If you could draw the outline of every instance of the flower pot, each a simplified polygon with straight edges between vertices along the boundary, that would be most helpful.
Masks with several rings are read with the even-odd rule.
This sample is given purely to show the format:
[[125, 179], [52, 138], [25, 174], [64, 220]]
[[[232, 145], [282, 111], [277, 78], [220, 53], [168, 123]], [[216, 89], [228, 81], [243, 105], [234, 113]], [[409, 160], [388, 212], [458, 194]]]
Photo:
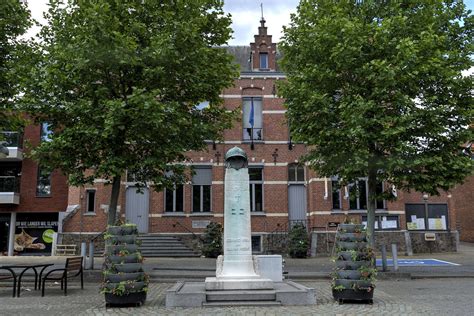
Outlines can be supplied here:
[[105, 280], [111, 283], [119, 283], [123, 281], [142, 281], [146, 275], [142, 272], [134, 272], [132, 273], [122, 273], [118, 274], [112, 273], [108, 274], [105, 276]]
[[142, 264], [140, 263], [126, 263], [122, 264], [118, 264], [114, 265], [115, 270], [118, 272], [130, 273], [137, 272], [142, 272]]
[[352, 261], [352, 254], [354, 254], [350, 251], [340, 251], [338, 254], [339, 258], [341, 258], [346, 261]]
[[339, 224], [339, 229], [342, 230], [343, 230], [348, 233], [354, 233], [357, 231], [355, 230], [362, 231], [363, 231], [365, 226], [362, 224]]
[[109, 238], [110, 243], [115, 245], [126, 244], [135, 244], [136, 242], [136, 235], [115, 235]]
[[127, 251], [130, 255], [130, 253], [134, 253], [138, 251], [138, 245], [113, 245], [107, 244], [106, 247], [106, 254], [111, 255], [118, 255], [120, 251]]
[[111, 255], [106, 258], [106, 260], [110, 261], [110, 262], [115, 264], [128, 263], [140, 263], [139, 258], [140, 260], [138, 252], [133, 254], [121, 256], [119, 255]]
[[106, 305], [109, 306], [128, 306], [126, 305], [134, 306], [141, 305], [145, 302], [147, 293], [144, 291], [140, 292], [136, 292], [130, 293], [126, 295], [117, 295], [110, 293], [105, 293], [105, 297]]
[[339, 279], [344, 279], [359, 280], [361, 277], [361, 272], [357, 270], [340, 270], [336, 272], [338, 280]]
[[341, 241], [366, 241], [366, 234], [364, 233], [339, 233], [338, 235], [338, 239]]
[[[142, 292], [143, 290], [146, 286], [145, 282], [141, 281], [131, 281], [131, 282], [124, 284], [125, 292], [124, 296], [125, 295], [129, 293], [138, 292]], [[105, 286], [108, 290], [113, 290], [118, 288], [121, 284], [119, 283], [106, 283]], [[117, 294], [116, 294], [114, 295], [119, 295]]]
[[343, 242], [341, 241], [337, 244], [339, 248], [347, 250], [354, 250], [358, 249], [358, 244], [355, 242]]
[[123, 225], [121, 226], [110, 226], [107, 228], [107, 232], [111, 235], [135, 235], [138, 233], [137, 226], [135, 225]]
[[346, 289], [364, 289], [368, 288], [372, 286], [372, 283], [368, 280], [360, 280], [342, 279], [336, 279], [335, 281], [335, 285], [337, 286], [342, 285]]
[[347, 270], [358, 270], [361, 266], [368, 267], [372, 266], [370, 261], [346, 261], [338, 260], [340, 261], [336, 261], [336, 267], [340, 269]]
[[345, 301], [365, 301], [370, 304], [374, 303], [373, 302], [373, 298], [374, 290], [372, 287], [371, 290], [355, 290], [351, 289], [337, 290], [332, 289], [333, 296], [335, 300], [339, 301], [339, 303], [343, 303]]

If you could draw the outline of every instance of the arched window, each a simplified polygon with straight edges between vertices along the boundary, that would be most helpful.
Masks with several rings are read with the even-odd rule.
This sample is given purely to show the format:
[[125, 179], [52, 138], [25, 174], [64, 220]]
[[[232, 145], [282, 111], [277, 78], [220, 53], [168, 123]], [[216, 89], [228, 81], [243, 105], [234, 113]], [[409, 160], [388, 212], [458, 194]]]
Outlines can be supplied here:
[[304, 166], [300, 164], [295, 164], [297, 163], [293, 164], [290, 164], [288, 167], [288, 181], [291, 182], [303, 182], [305, 181], [305, 177]]

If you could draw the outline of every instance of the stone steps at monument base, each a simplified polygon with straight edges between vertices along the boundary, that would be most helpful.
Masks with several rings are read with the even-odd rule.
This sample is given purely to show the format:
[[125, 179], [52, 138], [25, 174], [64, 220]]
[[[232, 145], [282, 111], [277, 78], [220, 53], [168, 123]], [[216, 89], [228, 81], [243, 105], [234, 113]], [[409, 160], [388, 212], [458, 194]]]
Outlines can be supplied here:
[[139, 248], [142, 253], [143, 257], [199, 257], [200, 255], [193, 250], [186, 246], [180, 239], [175, 236], [171, 236], [151, 234], [147, 234], [145, 235], [141, 235], [137, 238], [141, 243]]
[[266, 306], [264, 307], [273, 306], [282, 306], [281, 302], [275, 301], [223, 301], [217, 302], [203, 302], [202, 305], [204, 307], [221, 307], [242, 306]]
[[233, 291], [229, 290], [227, 291], [208, 291], [206, 294], [206, 298], [207, 302], [212, 302], [245, 301], [276, 301], [276, 292], [273, 290], [256, 290], [250, 291], [252, 290], [246, 291], [243, 290], [239, 291]]

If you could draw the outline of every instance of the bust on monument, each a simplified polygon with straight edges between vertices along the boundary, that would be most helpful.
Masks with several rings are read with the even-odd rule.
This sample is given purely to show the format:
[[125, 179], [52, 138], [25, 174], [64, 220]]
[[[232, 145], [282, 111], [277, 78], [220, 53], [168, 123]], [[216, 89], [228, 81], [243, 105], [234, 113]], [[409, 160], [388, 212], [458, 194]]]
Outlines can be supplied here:
[[240, 147], [234, 147], [227, 152], [225, 156], [225, 184], [224, 207], [224, 255], [219, 257], [217, 263], [217, 274], [215, 278], [206, 278], [206, 290], [225, 290], [248, 289], [273, 289], [273, 282], [269, 279], [265, 279], [258, 275], [254, 268], [254, 260], [252, 255], [251, 238], [250, 196], [249, 187], [248, 161], [246, 153]]

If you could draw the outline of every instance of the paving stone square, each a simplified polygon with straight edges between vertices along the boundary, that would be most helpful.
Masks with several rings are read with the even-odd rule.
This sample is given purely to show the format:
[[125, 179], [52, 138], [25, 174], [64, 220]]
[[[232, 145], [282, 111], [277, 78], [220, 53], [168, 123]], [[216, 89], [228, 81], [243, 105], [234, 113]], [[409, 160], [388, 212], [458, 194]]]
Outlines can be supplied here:
[[[329, 281], [309, 281], [300, 283], [316, 289], [317, 304], [312, 306], [254, 307], [198, 308], [165, 308], [165, 301], [166, 291], [173, 283], [151, 283], [146, 303], [140, 308], [105, 308], [104, 297], [99, 292], [99, 285], [95, 283], [87, 283], [84, 290], [80, 290], [78, 283], [72, 283], [68, 288], [68, 297], [64, 296], [58, 285], [50, 284], [46, 291], [46, 297], [41, 297], [38, 291], [22, 289], [21, 298], [11, 298], [11, 288], [0, 287], [0, 315], [149, 315], [277, 315], [451, 315], [472, 315], [474, 308], [472, 293], [474, 293], [474, 279], [442, 279], [408, 280], [399, 281], [393, 280], [379, 281], [375, 292], [373, 305], [359, 304], [346, 304], [340, 305], [332, 299]], [[26, 289], [31, 285], [26, 283]]]

